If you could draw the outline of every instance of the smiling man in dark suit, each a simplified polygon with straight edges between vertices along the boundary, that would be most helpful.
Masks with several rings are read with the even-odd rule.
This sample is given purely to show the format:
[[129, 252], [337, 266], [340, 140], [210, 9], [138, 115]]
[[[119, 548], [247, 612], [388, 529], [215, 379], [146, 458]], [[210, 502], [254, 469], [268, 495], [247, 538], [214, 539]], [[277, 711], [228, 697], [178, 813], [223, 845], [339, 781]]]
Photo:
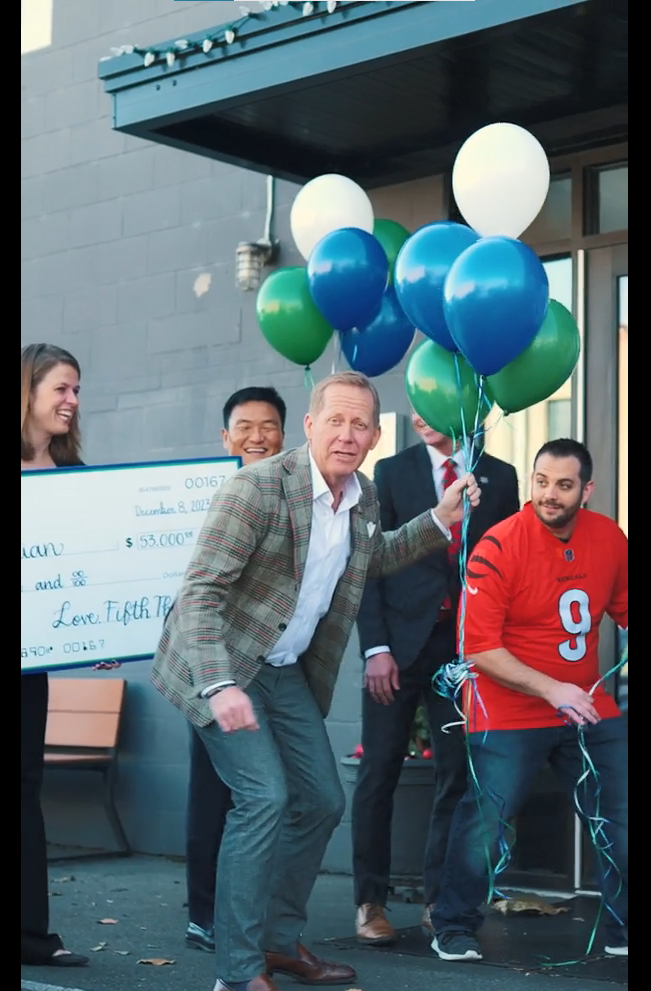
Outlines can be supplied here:
[[[451, 702], [438, 695], [431, 681], [437, 671], [456, 656], [456, 617], [460, 593], [458, 558], [461, 527], [456, 525], [451, 548], [435, 551], [400, 573], [367, 580], [357, 622], [365, 669], [362, 720], [362, 754], [352, 812], [353, 850], [358, 941], [379, 945], [393, 944], [397, 935], [384, 913], [390, 885], [391, 825], [393, 800], [418, 704], [424, 700], [431, 731], [435, 771], [435, 790], [424, 864], [425, 911], [422, 925], [431, 933], [430, 908], [435, 903], [452, 814], [466, 787], [466, 753], [461, 726], [445, 734], [441, 728], [460, 719]], [[376, 464], [375, 475], [383, 531], [392, 531], [418, 516], [427, 506], [436, 505], [448, 486], [468, 470], [462, 450], [456, 450], [452, 438], [431, 429], [414, 413], [412, 423], [422, 442]], [[482, 500], [470, 522], [468, 540], [470, 550], [490, 527], [519, 511], [518, 478], [513, 466], [483, 453], [474, 470], [482, 488]]]

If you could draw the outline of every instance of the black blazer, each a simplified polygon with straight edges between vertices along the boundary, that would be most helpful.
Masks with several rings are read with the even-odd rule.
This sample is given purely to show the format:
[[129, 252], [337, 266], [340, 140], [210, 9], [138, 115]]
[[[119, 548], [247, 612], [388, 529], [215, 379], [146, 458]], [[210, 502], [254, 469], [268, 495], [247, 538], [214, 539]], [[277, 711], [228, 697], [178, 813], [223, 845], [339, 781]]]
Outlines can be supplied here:
[[[379, 579], [367, 580], [357, 621], [361, 652], [388, 644], [399, 668], [406, 669], [413, 663], [430, 636], [445, 597], [449, 593], [455, 611], [461, 594], [458, 570], [450, 566], [447, 551], [442, 548], [399, 573]], [[379, 499], [382, 530], [391, 532], [437, 504], [432, 463], [424, 443], [420, 443], [377, 463], [374, 476]], [[517, 512], [520, 508], [517, 476], [513, 466], [484, 453], [478, 461], [474, 474], [481, 488], [481, 502], [472, 514], [468, 532], [469, 552], [488, 529]]]

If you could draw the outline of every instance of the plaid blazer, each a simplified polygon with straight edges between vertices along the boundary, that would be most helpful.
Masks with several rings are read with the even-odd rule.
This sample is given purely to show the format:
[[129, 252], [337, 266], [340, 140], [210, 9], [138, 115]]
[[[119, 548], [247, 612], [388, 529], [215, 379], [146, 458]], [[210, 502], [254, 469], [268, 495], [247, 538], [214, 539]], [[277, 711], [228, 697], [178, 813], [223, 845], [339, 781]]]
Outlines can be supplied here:
[[[244, 689], [253, 679], [293, 615], [303, 575], [311, 533], [313, 494], [308, 445], [240, 469], [214, 496], [179, 593], [167, 617], [153, 663], [152, 680], [157, 689], [197, 726], [208, 726], [213, 720], [208, 702], [199, 697], [203, 688], [231, 677]], [[350, 511], [351, 551], [345, 571], [335, 589], [329, 612], [320, 620], [311, 643], [299, 661], [324, 718], [329, 710], [341, 660], [357, 615], [367, 575], [377, 577], [400, 570], [448, 542], [428, 511], [392, 533], [382, 534], [376, 488], [363, 474], [357, 475], [363, 492], [359, 504]]]

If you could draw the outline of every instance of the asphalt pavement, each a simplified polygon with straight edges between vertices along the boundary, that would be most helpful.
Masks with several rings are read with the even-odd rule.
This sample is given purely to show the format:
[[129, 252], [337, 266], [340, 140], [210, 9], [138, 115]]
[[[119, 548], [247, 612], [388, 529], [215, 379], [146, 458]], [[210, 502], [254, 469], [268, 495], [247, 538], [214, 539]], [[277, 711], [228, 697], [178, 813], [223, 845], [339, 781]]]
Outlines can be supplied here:
[[[186, 917], [184, 864], [165, 858], [136, 856], [125, 859], [107, 859], [58, 863], [50, 869], [51, 929], [60, 933], [68, 949], [90, 956], [90, 967], [79, 969], [21, 967], [21, 991], [212, 991], [215, 976], [213, 956], [184, 947]], [[354, 987], [363, 991], [595, 991], [614, 991], [627, 985], [628, 961], [604, 961], [604, 974], [599, 976], [599, 961], [592, 963], [589, 976], [576, 967], [573, 977], [554, 969], [541, 973], [513, 963], [451, 964], [440, 961], [428, 948], [424, 935], [421, 949], [413, 932], [404, 942], [412, 952], [381, 952], [350, 945], [354, 916], [351, 878], [325, 875], [318, 880], [312, 900], [305, 943], [321, 957], [350, 964], [358, 971]], [[398, 930], [417, 926], [423, 909], [420, 905], [397, 902], [391, 904], [391, 921]], [[537, 931], [551, 921], [543, 918], [528, 921], [528, 931]], [[289, 980], [276, 981], [281, 991], [298, 987]], [[513, 939], [524, 939], [514, 931]]]

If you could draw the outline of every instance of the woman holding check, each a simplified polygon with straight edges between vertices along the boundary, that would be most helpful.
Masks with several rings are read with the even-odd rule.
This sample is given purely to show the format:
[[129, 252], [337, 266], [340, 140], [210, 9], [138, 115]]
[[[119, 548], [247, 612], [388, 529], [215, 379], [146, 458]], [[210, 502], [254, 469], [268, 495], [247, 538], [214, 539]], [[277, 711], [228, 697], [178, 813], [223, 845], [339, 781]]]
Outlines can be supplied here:
[[[21, 674], [21, 964], [65, 967], [86, 965], [89, 959], [65, 949], [59, 936], [49, 932], [47, 853], [44, 824], [40, 800], [48, 703], [48, 677], [46, 673]], [[69, 352], [51, 345], [37, 344], [21, 348], [21, 471], [65, 468], [81, 465], [78, 401], [80, 365]]]

